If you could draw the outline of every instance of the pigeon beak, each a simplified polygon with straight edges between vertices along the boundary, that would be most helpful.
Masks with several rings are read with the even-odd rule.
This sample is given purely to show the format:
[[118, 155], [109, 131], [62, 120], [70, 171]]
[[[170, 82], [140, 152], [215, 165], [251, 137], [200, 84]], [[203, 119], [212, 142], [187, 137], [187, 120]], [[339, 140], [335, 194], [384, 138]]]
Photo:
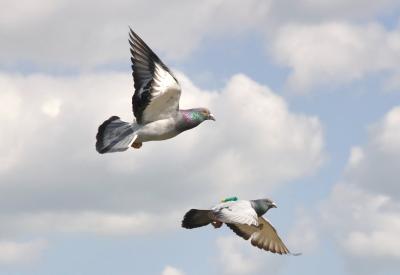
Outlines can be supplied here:
[[216, 121], [215, 116], [214, 118], [213, 114], [209, 114], [208, 119], [209, 120], [211, 120]]
[[271, 208], [277, 208], [277, 205], [275, 203], [271, 203]]

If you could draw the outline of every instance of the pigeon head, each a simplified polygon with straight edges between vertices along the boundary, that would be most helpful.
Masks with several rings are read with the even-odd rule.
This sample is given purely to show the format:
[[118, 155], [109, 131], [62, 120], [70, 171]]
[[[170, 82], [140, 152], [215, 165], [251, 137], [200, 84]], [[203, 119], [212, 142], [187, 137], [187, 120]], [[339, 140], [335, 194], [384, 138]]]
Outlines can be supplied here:
[[194, 108], [196, 109], [180, 110], [181, 118], [181, 120], [179, 124], [178, 122], [177, 129], [179, 131], [185, 131], [195, 127], [202, 123], [203, 121], [208, 120], [215, 120], [214, 116], [212, 115], [208, 109], [204, 108]]
[[194, 108], [196, 109], [182, 110], [181, 112], [183, 115], [184, 120], [188, 123], [197, 125], [206, 120], [214, 120], [215, 122], [215, 118], [214, 117], [207, 108]]
[[192, 119], [196, 120], [200, 122], [202, 122], [206, 120], [211, 120], [215, 121], [215, 118], [207, 108], [195, 108], [197, 109], [192, 109]]
[[258, 216], [261, 216], [266, 213], [269, 209], [273, 208], [277, 208], [277, 206], [272, 200], [265, 198], [267, 199], [263, 199], [253, 200], [251, 202], [252, 206], [256, 212]]

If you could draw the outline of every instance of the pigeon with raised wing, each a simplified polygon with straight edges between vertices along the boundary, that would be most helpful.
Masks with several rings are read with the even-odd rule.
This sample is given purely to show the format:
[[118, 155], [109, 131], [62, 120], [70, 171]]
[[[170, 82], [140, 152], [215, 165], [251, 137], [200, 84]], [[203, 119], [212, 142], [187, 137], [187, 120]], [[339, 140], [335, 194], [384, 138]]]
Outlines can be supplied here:
[[132, 123], [124, 122], [117, 116], [113, 116], [106, 120], [99, 126], [96, 138], [96, 149], [100, 154], [113, 152], [124, 151], [131, 147], [136, 148], [140, 148], [143, 142], [168, 139], [197, 126], [205, 120], [216, 120], [207, 108], [199, 108], [184, 110], [179, 110], [179, 101], [181, 93], [181, 88], [178, 81], [170, 70], [136, 33], [130, 29], [129, 38], [135, 93], [132, 98], [132, 105], [135, 118]]
[[205, 210], [191, 209], [186, 213], [182, 222], [182, 227], [189, 229], [205, 226], [211, 223], [216, 228], [221, 227], [224, 223], [239, 236], [246, 240], [250, 239], [252, 245], [270, 252], [280, 254], [301, 255], [298, 253], [291, 253], [278, 235], [276, 230], [269, 221], [262, 217], [269, 209], [278, 207], [270, 199], [248, 200], [239, 200], [235, 197], [226, 199], [209, 210]]

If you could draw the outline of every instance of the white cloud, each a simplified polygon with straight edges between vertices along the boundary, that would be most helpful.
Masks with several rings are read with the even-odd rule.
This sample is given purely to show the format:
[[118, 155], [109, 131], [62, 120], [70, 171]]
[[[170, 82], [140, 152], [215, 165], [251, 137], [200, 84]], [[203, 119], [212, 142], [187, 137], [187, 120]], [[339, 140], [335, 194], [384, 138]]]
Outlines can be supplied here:
[[[111, 115], [118, 115], [128, 122], [132, 118], [130, 101], [132, 90], [131, 75], [105, 73], [66, 77], [0, 75], [0, 89], [6, 93], [9, 102], [19, 107], [12, 110], [15, 114], [0, 117], [2, 132], [11, 134], [0, 138], [6, 141], [0, 145], [7, 157], [1, 160], [7, 168], [3, 170], [1, 176], [0, 193], [4, 195], [0, 203], [4, 220], [14, 220], [0, 230], [1, 234], [7, 235], [19, 232], [63, 231], [59, 228], [65, 223], [64, 231], [97, 233], [102, 234], [136, 234], [151, 232], [156, 220], [162, 221], [162, 229], [179, 228], [180, 219], [178, 214], [189, 207], [207, 207], [220, 198], [231, 194], [251, 198], [270, 193], [275, 188], [290, 181], [313, 173], [319, 166], [323, 158], [323, 130], [317, 118], [291, 112], [284, 99], [267, 88], [242, 75], [233, 76], [222, 91], [205, 91], [196, 87], [184, 75], [178, 74], [184, 90], [181, 107], [209, 107], [217, 118], [216, 122], [206, 122], [196, 128], [168, 141], [145, 143], [141, 149], [110, 155], [100, 155], [94, 150], [95, 135], [99, 124]], [[43, 113], [43, 107], [54, 99], [61, 104], [52, 110], [53, 117]]]
[[18, 133], [10, 130], [16, 128], [21, 116], [23, 111], [22, 106], [21, 98], [17, 94], [13, 93], [13, 83], [10, 81], [0, 77], [0, 85], [3, 89], [0, 95], [0, 130], [2, 134], [0, 136], [0, 149], [2, 153], [0, 156], [0, 174], [4, 171], [6, 171], [10, 168], [17, 163], [18, 157], [21, 153], [21, 148], [22, 144], [18, 140]]
[[395, 107], [386, 114], [383, 119], [370, 127], [368, 143], [358, 149], [362, 153], [362, 157], [358, 158], [357, 162], [352, 164], [352, 157], [354, 161], [354, 151], [350, 157], [350, 164], [346, 172], [346, 176], [348, 181], [364, 189], [390, 196], [396, 199], [400, 199], [400, 189], [397, 180], [400, 176], [400, 172], [397, 166], [400, 160], [400, 107]]
[[163, 275], [184, 275], [184, 273], [178, 269], [171, 266], [166, 266], [163, 271], [162, 274]]
[[[251, 182], [263, 182], [263, 187], [311, 173], [322, 161], [323, 135], [319, 120], [315, 117], [311, 117], [299, 114], [291, 114], [283, 98], [275, 94], [266, 87], [262, 86], [242, 75], [237, 75], [232, 78], [222, 92], [211, 104], [220, 120], [225, 122], [217, 130], [218, 137], [213, 140], [221, 140], [220, 148], [225, 147], [208, 171], [212, 171], [215, 177], [219, 177], [222, 189], [239, 187], [246, 181], [246, 187], [239, 190], [245, 193], [254, 194], [248, 191], [253, 188]], [[267, 180], [259, 171], [263, 171], [269, 175]], [[229, 187], [223, 182], [230, 181]], [[252, 91], [250, 100], [248, 91]]]
[[250, 243], [245, 241], [237, 236], [233, 236], [229, 237], [221, 237], [216, 240], [219, 256], [218, 260], [222, 269], [222, 274], [230, 275], [251, 274], [260, 274], [266, 268], [268, 268], [268, 273], [276, 273], [283, 265], [285, 256], [269, 254], [267, 258], [265, 254], [268, 253], [252, 246]]
[[334, 238], [340, 253], [343, 257], [348, 268], [354, 274], [380, 274], [384, 271], [385, 274], [395, 274], [399, 267], [399, 263], [400, 255], [398, 249], [399, 242], [397, 237], [400, 229], [400, 214], [399, 216], [400, 203], [386, 196], [369, 192], [361, 189], [360, 187], [347, 183], [343, 183], [335, 186], [328, 200], [323, 203], [322, 212], [323, 223], [325, 227], [324, 233]]
[[382, 151], [386, 154], [400, 154], [400, 106], [397, 107], [388, 112], [385, 116], [381, 124], [377, 126], [373, 129], [374, 133], [374, 144], [378, 146], [378, 149]]
[[83, 210], [77, 211], [63, 211], [51, 212], [50, 210], [46, 212], [0, 215], [0, 221], [5, 224], [0, 230], [0, 234], [7, 237], [15, 237], [25, 232], [36, 234], [56, 232], [61, 233], [90, 233], [100, 235], [143, 235], [170, 230], [179, 226], [181, 218], [181, 212], [177, 211], [165, 214], [147, 213], [140, 211], [133, 213], [115, 213], [87, 211]]
[[398, 70], [394, 72], [392, 76], [389, 77], [384, 86], [385, 90], [391, 92], [395, 92], [400, 90], [400, 74], [399, 70]]
[[294, 91], [304, 92], [313, 87], [323, 84], [336, 85], [363, 78], [369, 74], [397, 70], [397, 65], [400, 61], [400, 29], [387, 30], [379, 24], [373, 23], [357, 25], [337, 21], [318, 24], [289, 24], [281, 28], [277, 33], [276, 38], [271, 49], [279, 63], [292, 69], [292, 73], [289, 78], [289, 84]]
[[309, 254], [316, 250], [318, 246], [319, 242], [319, 237], [318, 233], [320, 229], [319, 224], [315, 222], [315, 216], [308, 215], [305, 210], [300, 210], [297, 216], [294, 224], [291, 228], [285, 241], [284, 241], [291, 251], [293, 253], [298, 253]]
[[398, 1], [394, 0], [371, 1], [359, 0], [353, 0], [349, 1], [343, 0], [334, 1], [324, 0], [275, 0], [272, 5], [270, 15], [275, 20], [282, 23], [290, 21], [295, 22], [314, 22], [330, 20], [344, 20], [357, 21], [370, 19], [380, 15], [389, 15], [394, 13], [400, 6]]
[[371, 126], [367, 143], [362, 146], [354, 147], [351, 152], [348, 166], [345, 171], [344, 179], [335, 185], [329, 197], [323, 204], [321, 210], [321, 215], [324, 227], [324, 233], [333, 237], [338, 245], [339, 251], [343, 254], [349, 269], [353, 274], [391, 274], [395, 274], [399, 268], [400, 254], [398, 248], [400, 244], [398, 234], [400, 227], [400, 191], [397, 179], [400, 177], [400, 173], [397, 165], [400, 161], [400, 148], [399, 144], [400, 134], [399, 128], [400, 108], [396, 106], [386, 114], [383, 119]]
[[31, 24], [44, 23], [39, 20], [48, 16], [55, 12], [63, 6], [62, 3], [63, 1], [55, 0], [57, 1], [47, 0], [37, 0], [34, 2], [27, 0], [23, 0], [18, 3], [11, 1], [3, 1], [4, 7], [0, 12], [0, 19], [1, 29], [12, 31], [19, 27], [21, 27], [24, 25]]
[[[14, 94], [9, 86], [13, 85], [11, 83], [7, 83], [7, 81], [4, 81], [0, 84], [4, 89], [0, 95], [0, 99], [2, 104], [0, 112], [0, 116], [2, 117], [4, 121], [8, 121], [15, 120], [17, 119], [21, 111], [21, 101], [18, 95]], [[3, 77], [1, 80], [5, 80]]]
[[47, 115], [54, 118], [55, 117], [60, 113], [61, 103], [61, 101], [57, 99], [50, 99], [46, 101], [45, 101], [42, 106], [42, 112]]
[[364, 157], [364, 153], [362, 148], [357, 146], [353, 146], [355, 147], [351, 148], [350, 155], [348, 162], [348, 165], [351, 169], [351, 167], [356, 166], [362, 161]]
[[201, 45], [205, 39], [215, 36], [224, 37], [243, 34], [247, 31], [274, 33], [283, 25], [290, 23], [312, 23], [330, 20], [365, 20], [384, 14], [388, 10], [395, 10], [399, 5], [397, 0], [371, 1], [367, 3], [362, 0], [353, 1], [275, 0], [248, 0], [245, 4], [238, 0], [207, 0], [202, 2], [177, 0], [171, 1], [120, 0], [110, 3], [95, 1], [82, 2], [75, 0], [63, 0], [51, 1], [47, 0], [25, 1], [17, 5], [11, 0], [3, 1], [4, 10], [0, 11], [0, 36], [5, 37], [0, 46], [0, 57], [3, 65], [19, 65], [29, 63], [40, 67], [54, 65], [63, 68], [71, 66], [80, 69], [85, 69], [100, 65], [123, 61], [129, 62], [129, 54], [127, 42], [127, 26], [131, 25], [158, 53], [166, 55], [170, 58], [180, 58], [186, 56]]
[[17, 5], [12, 1], [6, 1], [2, 5], [7, 7], [0, 12], [0, 35], [6, 38], [0, 46], [0, 58], [3, 64], [29, 61], [40, 66], [46, 65], [69, 66], [77, 67], [81, 69], [122, 60], [129, 62], [128, 40], [128, 25], [132, 26], [157, 52], [167, 55], [172, 58], [179, 58], [185, 56], [199, 46], [206, 35], [226, 34], [239, 33], [252, 27], [260, 21], [268, 10], [268, 1], [250, 0], [244, 6], [241, 1], [220, 1], [208, 0], [200, 2], [190, 1], [168, 1], [120, 0], [110, 3], [95, 1], [88, 1], [84, 3], [74, 0], [70, 1], [62, 0], [55, 1], [41, 0], [32, 4], [27, 0], [25, 4]]
[[359, 232], [351, 232], [348, 237], [345, 244], [344, 244], [351, 254], [362, 257], [391, 257], [399, 259], [400, 257], [400, 252], [398, 249], [400, 242], [398, 238], [398, 233], [400, 229], [399, 224], [399, 218], [392, 223], [397, 226], [393, 230], [375, 231], [371, 233]]
[[47, 242], [43, 240], [33, 240], [35, 241], [24, 242], [20, 242], [0, 241], [0, 265], [19, 264], [24, 264], [33, 262], [40, 258], [43, 251], [47, 246]]
[[249, 257], [247, 259], [240, 251], [237, 247], [238, 243], [237, 237], [224, 237], [218, 239], [217, 242], [218, 249], [220, 250], [220, 260], [224, 270], [224, 274], [248, 274], [255, 271], [259, 268], [256, 260]]

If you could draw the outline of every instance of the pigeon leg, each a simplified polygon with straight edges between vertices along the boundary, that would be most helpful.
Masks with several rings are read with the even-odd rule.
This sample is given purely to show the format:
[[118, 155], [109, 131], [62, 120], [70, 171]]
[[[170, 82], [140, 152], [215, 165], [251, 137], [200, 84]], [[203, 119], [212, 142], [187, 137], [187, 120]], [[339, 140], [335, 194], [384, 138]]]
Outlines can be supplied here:
[[212, 224], [214, 227], [216, 229], [221, 227], [223, 223], [218, 221], [213, 221]]
[[133, 142], [131, 146], [132, 147], [136, 149], [138, 149], [142, 147], [142, 142]]

